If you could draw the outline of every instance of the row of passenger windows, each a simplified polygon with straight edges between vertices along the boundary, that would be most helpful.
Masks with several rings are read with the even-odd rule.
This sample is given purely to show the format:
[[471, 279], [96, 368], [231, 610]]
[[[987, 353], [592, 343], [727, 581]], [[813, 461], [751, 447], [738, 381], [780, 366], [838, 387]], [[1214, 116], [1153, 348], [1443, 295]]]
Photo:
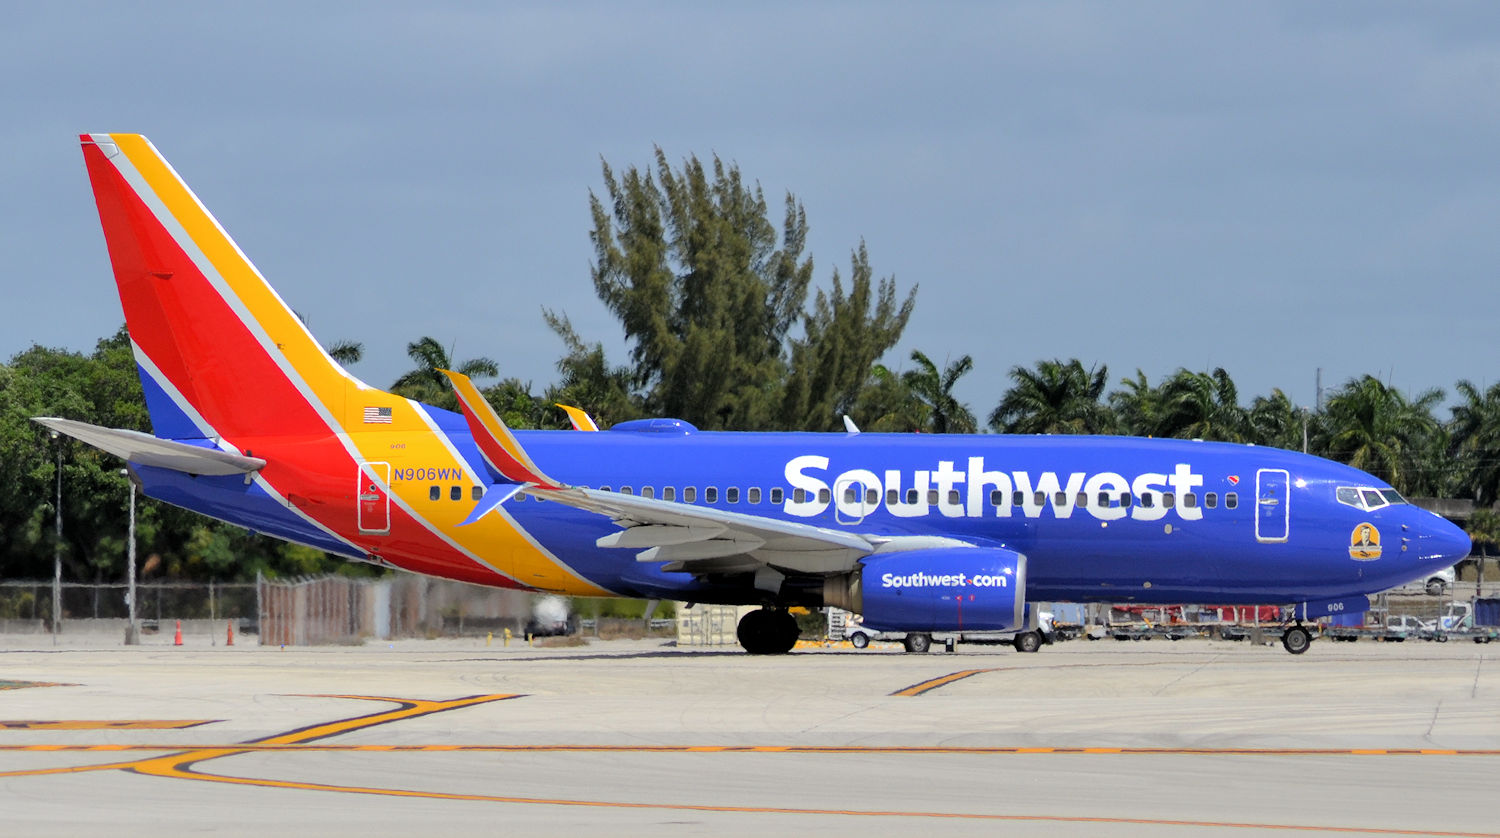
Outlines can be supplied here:
[[[1159, 503], [1162, 507], [1173, 508], [1180, 498], [1172, 492], [1143, 492], [1139, 494], [1099, 492], [1092, 500], [1093, 505], [1102, 508], [1128, 508], [1137, 503], [1142, 507], [1153, 508]], [[918, 489], [910, 488], [903, 494], [894, 488], [885, 491], [885, 503], [892, 505], [917, 505], [922, 497]], [[1036, 491], [1030, 498], [1032, 507], [1042, 507], [1050, 503], [1057, 507], [1069, 506], [1069, 494], [1061, 491], [1052, 494]], [[745, 502], [755, 506], [762, 502], [762, 488], [752, 487], [744, 490]], [[726, 504], [741, 503], [741, 488], [728, 486], [723, 493]], [[881, 493], [876, 488], [866, 488], [864, 505], [873, 507], [881, 502]], [[1181, 495], [1181, 505], [1186, 508], [1198, 508], [1201, 499], [1195, 492]], [[719, 503], [719, 487], [704, 487], [702, 493], [704, 503]], [[845, 489], [843, 502], [847, 505], [860, 502], [859, 488], [850, 486]], [[1201, 497], [1202, 507], [1216, 509], [1220, 499], [1216, 492], [1208, 492]], [[1087, 493], [1079, 492], [1072, 499], [1072, 506], [1085, 509], [1091, 505], [1091, 498]], [[767, 492], [771, 505], [780, 505], [785, 497], [782, 487], [774, 487]], [[682, 488], [682, 503], [697, 503], [698, 487]], [[997, 507], [1003, 504], [1006, 496], [997, 488], [989, 493], [989, 505]], [[949, 490], [947, 500], [950, 506], [962, 505], [964, 493], [959, 490]], [[1021, 491], [1013, 491], [1010, 498], [1011, 506], [1026, 506], [1027, 494]], [[677, 488], [669, 486], [660, 489], [661, 500], [677, 501]], [[1236, 509], [1238, 504], [1237, 493], [1231, 492], [1223, 496], [1224, 509]], [[794, 503], [806, 503], [810, 493], [799, 487], [791, 492]], [[941, 496], [939, 490], [927, 490], [925, 503], [937, 506]], [[462, 500], [464, 492], [461, 486], [450, 486], [449, 500]], [[639, 496], [646, 498], [656, 498], [656, 487], [645, 486], [639, 488]], [[817, 492], [817, 502], [827, 504], [831, 499], [831, 490], [824, 488]], [[441, 486], [432, 485], [428, 499], [436, 501], [442, 498]], [[472, 500], [479, 501], [484, 493], [483, 487], [473, 486], [470, 491]], [[633, 486], [620, 486], [619, 492], [628, 496], [637, 493]], [[527, 497], [522, 493], [515, 500], [524, 501]], [[601, 486], [601, 491], [611, 491], [611, 486]]]

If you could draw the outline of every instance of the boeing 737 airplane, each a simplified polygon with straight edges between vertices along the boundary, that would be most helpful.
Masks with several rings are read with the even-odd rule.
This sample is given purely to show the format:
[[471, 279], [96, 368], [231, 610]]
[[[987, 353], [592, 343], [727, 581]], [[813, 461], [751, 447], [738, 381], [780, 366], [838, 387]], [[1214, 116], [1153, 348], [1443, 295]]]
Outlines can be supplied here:
[[787, 653], [798, 635], [789, 607], [833, 605], [863, 614], [867, 626], [908, 632], [909, 649], [925, 649], [934, 631], [1018, 631], [1017, 649], [1035, 648], [1033, 601], [1280, 604], [1297, 608], [1282, 642], [1291, 653], [1305, 652], [1311, 637], [1300, 621], [1368, 608], [1367, 595], [1425, 575], [1467, 556], [1471, 541], [1457, 526], [1408, 503], [1386, 483], [1345, 465], [1285, 450], [1208, 442], [1109, 437], [881, 434], [708, 432], [668, 418], [620, 423], [605, 431], [510, 431], [466, 377], [450, 373], [462, 413], [453, 413], [369, 387], [334, 362], [152, 145], [142, 135], [87, 134], [82, 146], [155, 435], [48, 417], [36, 421], [126, 459], [137, 482], [151, 497], [266, 534], [347, 557], [450, 579], [540, 592], [761, 605], [739, 624], [740, 643], [751, 653]]

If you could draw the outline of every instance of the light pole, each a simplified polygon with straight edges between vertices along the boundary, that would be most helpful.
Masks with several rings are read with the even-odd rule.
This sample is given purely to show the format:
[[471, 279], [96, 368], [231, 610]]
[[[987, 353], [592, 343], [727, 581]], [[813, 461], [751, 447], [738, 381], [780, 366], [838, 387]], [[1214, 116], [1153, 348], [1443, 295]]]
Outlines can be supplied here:
[[52, 626], [53, 644], [57, 646], [61, 615], [60, 593], [61, 585], [61, 565], [62, 533], [61, 510], [62, 484], [62, 448], [58, 432], [54, 431], [50, 433], [56, 449], [55, 541], [54, 548], [54, 575], [52, 597]]
[[1308, 453], [1308, 443], [1309, 413], [1307, 408], [1303, 407], [1300, 410], [1302, 418], [1302, 449], [1303, 453]]
[[136, 589], [136, 547], [135, 530], [136, 508], [136, 483], [128, 469], [121, 469], [121, 474], [127, 478], [130, 490], [129, 501], [128, 548], [127, 563], [127, 589], [128, 621], [125, 638], [125, 645], [139, 645], [139, 634], [137, 622]]

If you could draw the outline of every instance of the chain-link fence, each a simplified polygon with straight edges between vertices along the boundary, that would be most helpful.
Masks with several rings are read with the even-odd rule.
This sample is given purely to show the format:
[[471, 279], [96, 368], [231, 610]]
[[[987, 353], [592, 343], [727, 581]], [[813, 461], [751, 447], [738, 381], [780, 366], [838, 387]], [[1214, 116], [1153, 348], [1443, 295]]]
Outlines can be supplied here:
[[[137, 618], [146, 630], [179, 620], [235, 620], [251, 630], [258, 614], [256, 583], [215, 583], [149, 582], [136, 584]], [[9, 581], [0, 581], [0, 630], [7, 633], [50, 632], [53, 612], [54, 587], [51, 581]], [[127, 585], [65, 582], [60, 585], [61, 618], [65, 626], [70, 621], [126, 620], [129, 612]]]

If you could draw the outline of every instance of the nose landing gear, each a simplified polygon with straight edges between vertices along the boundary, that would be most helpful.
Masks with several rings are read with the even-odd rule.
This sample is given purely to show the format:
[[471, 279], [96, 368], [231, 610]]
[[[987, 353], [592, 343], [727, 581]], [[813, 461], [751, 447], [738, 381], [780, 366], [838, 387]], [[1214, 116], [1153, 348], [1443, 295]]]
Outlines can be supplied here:
[[1296, 655], [1300, 655], [1307, 651], [1312, 641], [1311, 634], [1299, 623], [1285, 630], [1282, 636], [1282, 645], [1287, 652]]

